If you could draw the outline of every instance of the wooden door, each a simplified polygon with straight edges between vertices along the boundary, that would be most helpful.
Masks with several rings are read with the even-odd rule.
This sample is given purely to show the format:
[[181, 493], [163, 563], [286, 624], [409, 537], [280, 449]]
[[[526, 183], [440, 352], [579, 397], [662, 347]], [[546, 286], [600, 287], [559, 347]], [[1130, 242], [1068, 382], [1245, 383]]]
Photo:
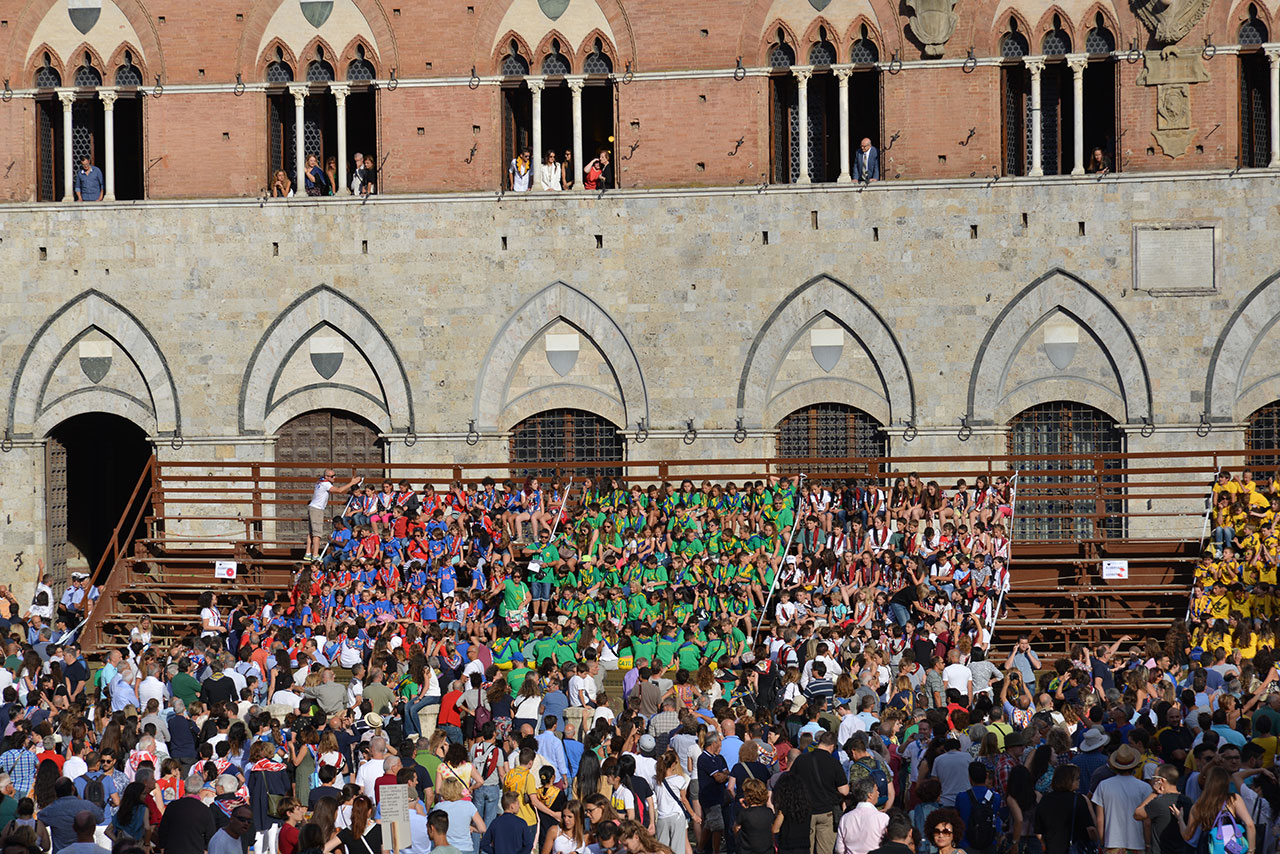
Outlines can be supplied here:
[[68, 456], [65, 444], [51, 436], [46, 440], [45, 469], [46, 499], [46, 531], [48, 551], [46, 569], [46, 583], [56, 590], [61, 590], [66, 584], [68, 577], [67, 561], [68, 541], [68, 493], [67, 470]]
[[[345, 481], [354, 466], [361, 475], [371, 479], [382, 476], [383, 452], [376, 428], [367, 422], [349, 413], [336, 410], [319, 410], [302, 414], [280, 427], [276, 448], [276, 461], [306, 463], [310, 467], [281, 469], [277, 476], [296, 478], [297, 484], [288, 485], [279, 497], [291, 501], [277, 506], [275, 515], [283, 519], [277, 526], [278, 539], [300, 541], [306, 533], [306, 526], [300, 511], [293, 508], [303, 506], [310, 497], [312, 485], [327, 466], [338, 469], [338, 480]], [[345, 499], [338, 497], [329, 508], [331, 515], [341, 512]]]

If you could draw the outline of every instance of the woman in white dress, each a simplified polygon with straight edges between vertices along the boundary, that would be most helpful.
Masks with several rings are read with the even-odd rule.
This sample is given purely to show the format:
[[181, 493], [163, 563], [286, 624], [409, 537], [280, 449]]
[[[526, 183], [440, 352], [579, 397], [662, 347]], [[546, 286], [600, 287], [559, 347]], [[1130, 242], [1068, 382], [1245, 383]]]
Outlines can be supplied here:
[[564, 189], [562, 167], [557, 161], [556, 153], [552, 150], [548, 150], [541, 168], [540, 180], [542, 190], [547, 191], [560, 191]]
[[548, 832], [542, 848], [542, 854], [584, 854], [588, 849], [584, 828], [581, 801], [573, 800], [567, 803], [561, 812], [559, 823], [552, 826]]

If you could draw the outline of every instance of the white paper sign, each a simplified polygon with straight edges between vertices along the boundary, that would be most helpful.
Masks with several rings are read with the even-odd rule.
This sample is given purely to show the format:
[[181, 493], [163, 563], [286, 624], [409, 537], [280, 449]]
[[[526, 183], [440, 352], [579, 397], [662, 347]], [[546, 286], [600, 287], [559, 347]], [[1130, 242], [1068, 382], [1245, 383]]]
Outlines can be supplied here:
[[235, 561], [221, 560], [216, 560], [214, 570], [215, 578], [220, 579], [234, 580], [237, 576], [237, 564]]
[[1104, 580], [1128, 579], [1129, 575], [1129, 568], [1127, 560], [1107, 560], [1102, 562], [1102, 576]]
[[383, 785], [380, 790], [380, 801], [382, 834], [386, 847], [395, 850], [392, 845], [393, 839], [401, 850], [410, 847], [411, 839], [410, 821], [409, 817], [411, 800], [408, 784]]

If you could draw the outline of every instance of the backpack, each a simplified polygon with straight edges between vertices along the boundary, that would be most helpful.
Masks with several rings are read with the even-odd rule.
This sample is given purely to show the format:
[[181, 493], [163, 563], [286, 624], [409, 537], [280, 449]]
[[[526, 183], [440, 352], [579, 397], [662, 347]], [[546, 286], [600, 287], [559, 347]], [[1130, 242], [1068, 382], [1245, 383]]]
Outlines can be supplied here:
[[87, 773], [85, 776], [87, 781], [82, 795], [83, 799], [99, 807], [104, 807], [106, 802], [104, 786], [102, 782], [102, 775], [95, 777], [89, 776]]
[[972, 803], [967, 828], [967, 837], [973, 848], [978, 849], [986, 849], [994, 845], [998, 837], [997, 820], [992, 804], [994, 797], [993, 793], [989, 788], [982, 799], [978, 799], [973, 788], [967, 792]]
[[878, 762], [874, 761], [869, 765], [859, 760], [854, 763], [866, 770], [868, 778], [875, 783], [877, 790], [877, 795], [876, 806], [880, 807], [886, 804], [888, 797], [888, 777], [881, 768]]

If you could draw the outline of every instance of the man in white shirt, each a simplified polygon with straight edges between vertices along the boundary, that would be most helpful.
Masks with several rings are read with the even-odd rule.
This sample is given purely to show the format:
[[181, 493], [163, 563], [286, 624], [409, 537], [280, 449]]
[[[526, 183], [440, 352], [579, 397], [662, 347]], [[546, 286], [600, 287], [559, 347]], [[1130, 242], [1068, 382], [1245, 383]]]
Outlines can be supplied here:
[[636, 765], [636, 775], [646, 780], [652, 790], [657, 788], [656, 769], [656, 761], [652, 758], [652, 754], [656, 749], [657, 743], [655, 737], [645, 733], [638, 740], [638, 753], [626, 753], [634, 758]]
[[326, 529], [328, 525], [327, 512], [330, 494], [345, 494], [363, 480], [354, 476], [345, 486], [336, 486], [333, 482], [336, 472], [332, 469], [326, 469], [323, 475], [317, 483], [308, 506], [308, 517], [309, 533], [304, 561], [310, 561], [320, 555], [327, 533]]
[[375, 781], [384, 774], [384, 762], [386, 754], [386, 740], [381, 736], [375, 736], [370, 741], [370, 759], [360, 766], [355, 777], [354, 782], [362, 788], [366, 796], [372, 799], [375, 797]]
[[816, 645], [815, 658], [805, 663], [802, 673], [801, 682], [801, 687], [807, 687], [812, 677], [812, 667], [815, 662], [820, 661], [826, 665], [826, 678], [835, 681], [843, 672], [837, 661], [829, 655], [829, 645], [825, 642], [821, 642]]
[[165, 707], [168, 692], [164, 683], [158, 677], [160, 667], [156, 664], [150, 664], [148, 668], [148, 676], [139, 684], [137, 692], [140, 703], [144, 709], [150, 700], [155, 699], [159, 707]]
[[208, 854], [243, 854], [243, 849], [241, 837], [250, 831], [252, 824], [252, 813], [248, 804], [234, 808], [226, 826], [216, 832], [208, 844]]
[[970, 702], [972, 701], [972, 673], [967, 666], [959, 663], [959, 651], [953, 648], [949, 651], [947, 656], [948, 664], [941, 673], [946, 689], [957, 691]]

